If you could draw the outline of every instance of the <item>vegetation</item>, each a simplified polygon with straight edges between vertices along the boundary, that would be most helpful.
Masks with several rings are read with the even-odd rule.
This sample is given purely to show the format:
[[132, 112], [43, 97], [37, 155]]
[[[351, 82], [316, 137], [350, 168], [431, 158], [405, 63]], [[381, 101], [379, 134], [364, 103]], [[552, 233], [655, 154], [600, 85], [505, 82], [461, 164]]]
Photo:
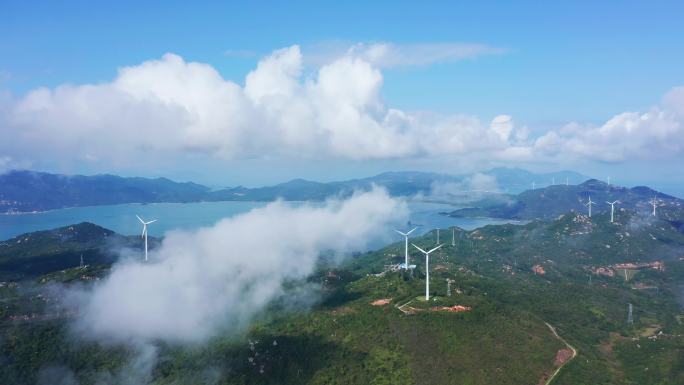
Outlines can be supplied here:
[[[578, 355], [564, 365], [553, 384], [684, 384], [684, 329], [681, 296], [684, 271], [684, 233], [669, 220], [645, 219], [637, 211], [623, 210], [611, 224], [607, 213], [590, 218], [572, 212], [552, 221], [535, 221], [522, 225], [487, 226], [470, 232], [455, 228], [455, 246], [448, 244], [431, 256], [431, 301], [423, 300], [425, 277], [423, 259], [412, 258], [419, 268], [407, 273], [390, 267], [403, 261], [403, 241], [353, 258], [337, 267], [322, 260], [316, 274], [307, 282], [319, 285], [321, 300], [312, 310], [293, 310], [274, 302], [245, 333], [225, 333], [204, 345], [181, 346], [157, 342], [158, 360], [145, 380], [155, 384], [200, 383], [225, 384], [539, 384], [557, 368], [556, 353], [566, 345], [552, 334], [545, 321], [554, 326], [560, 335], [578, 351]], [[76, 337], [69, 328], [69, 314], [16, 320], [17, 314], [50, 314], [54, 311], [44, 299], [50, 282], [89, 284], [88, 277], [105, 277], [108, 265], [76, 267], [2, 285], [0, 292], [2, 306], [0, 334], [0, 384], [31, 384], [49, 368], [67, 368], [82, 385], [98, 383], [135, 369], [130, 362], [137, 353], [131, 347], [102, 345]], [[661, 261], [665, 269], [639, 268], [626, 282], [622, 275], [597, 274], [599, 266], [615, 272], [615, 263], [649, 263]], [[423, 248], [435, 244], [434, 232], [412, 240]], [[104, 240], [94, 236], [74, 242], [92, 246]], [[627, 324], [627, 303], [634, 305], [634, 324]], [[466, 311], [452, 312], [434, 308], [462, 305]], [[450, 297], [447, 293], [447, 279], [452, 280]], [[21, 248], [13, 251], [21, 259]]]
[[526, 190], [517, 195], [495, 196], [475, 202], [469, 207], [453, 211], [449, 215], [456, 217], [488, 217], [525, 220], [540, 219], [552, 219], [571, 211], [582, 213], [588, 213], [585, 205], [590, 197], [597, 204], [592, 208], [593, 213], [603, 213], [610, 212], [610, 206], [606, 202], [620, 201], [615, 207], [617, 211], [623, 209], [640, 211], [646, 214], [651, 213], [652, 208], [649, 202], [657, 195], [659, 216], [677, 222], [681, 228], [684, 201], [675, 197], [664, 194], [643, 186], [628, 188], [605, 184], [607, 183], [592, 179], [578, 185], [570, 185], [558, 184], [532, 190]]

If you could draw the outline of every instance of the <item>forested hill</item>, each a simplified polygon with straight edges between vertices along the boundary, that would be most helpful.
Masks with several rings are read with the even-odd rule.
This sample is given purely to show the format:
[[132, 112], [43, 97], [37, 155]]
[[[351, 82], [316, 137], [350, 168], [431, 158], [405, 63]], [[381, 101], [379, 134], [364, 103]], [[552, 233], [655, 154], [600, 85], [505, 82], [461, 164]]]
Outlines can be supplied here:
[[533, 190], [527, 190], [517, 195], [511, 195], [497, 201], [491, 199], [474, 202], [471, 207], [461, 209], [453, 211], [449, 215], [457, 217], [490, 217], [527, 220], [532, 219], [552, 219], [571, 211], [583, 213], [588, 213], [587, 203], [590, 197], [596, 204], [591, 207], [594, 214], [609, 212], [611, 208], [608, 202], [620, 201], [615, 205], [615, 210], [628, 209], [643, 212], [652, 212], [651, 202], [655, 197], [657, 206], [657, 213], [663, 218], [676, 221], [682, 219], [684, 207], [684, 200], [659, 192], [645, 186], [640, 186], [629, 188], [612, 185], [594, 179], [590, 179], [578, 185], [571, 185], [559, 184]]

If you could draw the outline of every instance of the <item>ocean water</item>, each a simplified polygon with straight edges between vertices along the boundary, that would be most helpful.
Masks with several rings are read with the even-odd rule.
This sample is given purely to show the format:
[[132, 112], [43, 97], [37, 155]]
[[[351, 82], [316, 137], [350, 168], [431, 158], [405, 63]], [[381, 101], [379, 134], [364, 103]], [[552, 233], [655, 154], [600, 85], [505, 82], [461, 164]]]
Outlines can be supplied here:
[[[163, 236], [166, 231], [177, 229], [191, 230], [212, 225], [224, 218], [242, 214], [256, 208], [265, 206], [267, 202], [197, 202], [189, 203], [127, 204], [70, 208], [38, 213], [32, 213], [13, 215], [0, 215], [0, 240], [4, 240], [24, 233], [54, 228], [87, 221], [126, 235], [140, 234], [141, 226], [137, 219], [136, 214], [147, 220], [157, 219], [158, 221], [149, 226], [149, 234], [153, 236]], [[445, 204], [421, 202], [409, 202], [410, 222], [406, 226], [418, 226], [418, 233], [424, 233], [435, 228], [447, 228], [454, 225], [469, 230], [489, 224], [509, 223], [513, 221], [488, 218], [452, 218], [439, 213], [452, 211], [458, 207]], [[290, 204], [301, 206], [302, 202], [291, 202]]]

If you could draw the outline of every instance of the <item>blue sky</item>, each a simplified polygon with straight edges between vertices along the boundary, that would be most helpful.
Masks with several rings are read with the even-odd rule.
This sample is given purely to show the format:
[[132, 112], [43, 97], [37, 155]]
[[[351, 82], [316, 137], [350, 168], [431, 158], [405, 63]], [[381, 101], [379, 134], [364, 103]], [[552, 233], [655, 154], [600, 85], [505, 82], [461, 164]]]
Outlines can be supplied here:
[[[681, 2], [672, 1], [474, 2], [333, 2], [323, 5], [318, 2], [204, 2], [200, 4], [181, 2], [94, 2], [80, 1], [41, 2], [2, 0], [0, 6], [0, 89], [19, 99], [38, 87], [54, 88], [62, 84], [99, 84], [109, 82], [117, 76], [117, 68], [154, 60], [171, 51], [186, 60], [212, 65], [223, 78], [244, 86], [245, 76], [256, 67], [259, 60], [277, 49], [298, 44], [304, 53], [323, 47], [378, 43], [402, 45], [437, 43], [482, 44], [502, 51], [460, 60], [437, 61], [429, 64], [382, 68], [381, 98], [385, 105], [403, 110], [472, 115], [488, 121], [501, 114], [511, 115], [517, 126], [525, 125], [533, 134], [542, 134], [573, 121], [599, 126], [615, 115], [628, 111], [645, 112], [674, 87], [684, 85], [684, 42], [684, 23], [680, 23], [684, 8]], [[414, 168], [430, 168], [432, 163], [413, 157], [409, 160], [325, 161], [325, 172], [305, 161], [294, 159], [285, 161], [311, 177], [325, 179], [331, 164], [339, 169], [340, 177], [371, 173], [399, 165]], [[292, 172], [268, 171], [273, 165], [252, 160], [235, 159], [209, 166], [212, 175], [226, 168], [247, 170], [230, 174], [248, 184], [288, 179]], [[161, 173], [182, 178], [191, 174], [177, 169], [139, 170], [143, 174]], [[599, 169], [610, 169], [624, 163], [603, 161], [593, 164]], [[98, 172], [106, 167], [83, 165], [82, 170]], [[113, 171], [136, 173], [134, 169], [112, 167]], [[577, 166], [587, 172], [587, 162], [579, 162]], [[252, 176], [263, 168], [263, 177]], [[45, 166], [49, 161], [31, 163]]]

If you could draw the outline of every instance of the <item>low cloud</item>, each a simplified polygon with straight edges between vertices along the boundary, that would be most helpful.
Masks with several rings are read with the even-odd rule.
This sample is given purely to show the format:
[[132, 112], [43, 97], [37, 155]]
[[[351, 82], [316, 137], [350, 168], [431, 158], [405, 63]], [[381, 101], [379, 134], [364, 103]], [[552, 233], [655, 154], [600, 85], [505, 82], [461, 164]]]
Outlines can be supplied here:
[[428, 197], [417, 197], [421, 199], [444, 201], [456, 204], [466, 204], [486, 198], [507, 201], [508, 199], [500, 195], [501, 191], [498, 185], [496, 178], [493, 176], [480, 173], [475, 173], [458, 182], [433, 182]]
[[[222, 220], [214, 226], [192, 231], [174, 231], [167, 233], [161, 245], [152, 254], [150, 264], [129, 260], [116, 264], [108, 277], [91, 290], [70, 292], [67, 302], [80, 308], [78, 321], [75, 327], [77, 334], [101, 340], [119, 342], [164, 340], [169, 342], [186, 343], [203, 341], [221, 332], [238, 333], [272, 300], [288, 295], [283, 289], [283, 283], [304, 279], [313, 272], [320, 254], [325, 252], [340, 256], [362, 249], [370, 242], [388, 234], [387, 229], [391, 224], [405, 222], [409, 211], [403, 202], [389, 197], [385, 191], [377, 188], [369, 192], [358, 193], [346, 200], [330, 200], [321, 205], [305, 204], [296, 206], [282, 202], [276, 202], [242, 215]], [[293, 296], [302, 296], [300, 291]]]

